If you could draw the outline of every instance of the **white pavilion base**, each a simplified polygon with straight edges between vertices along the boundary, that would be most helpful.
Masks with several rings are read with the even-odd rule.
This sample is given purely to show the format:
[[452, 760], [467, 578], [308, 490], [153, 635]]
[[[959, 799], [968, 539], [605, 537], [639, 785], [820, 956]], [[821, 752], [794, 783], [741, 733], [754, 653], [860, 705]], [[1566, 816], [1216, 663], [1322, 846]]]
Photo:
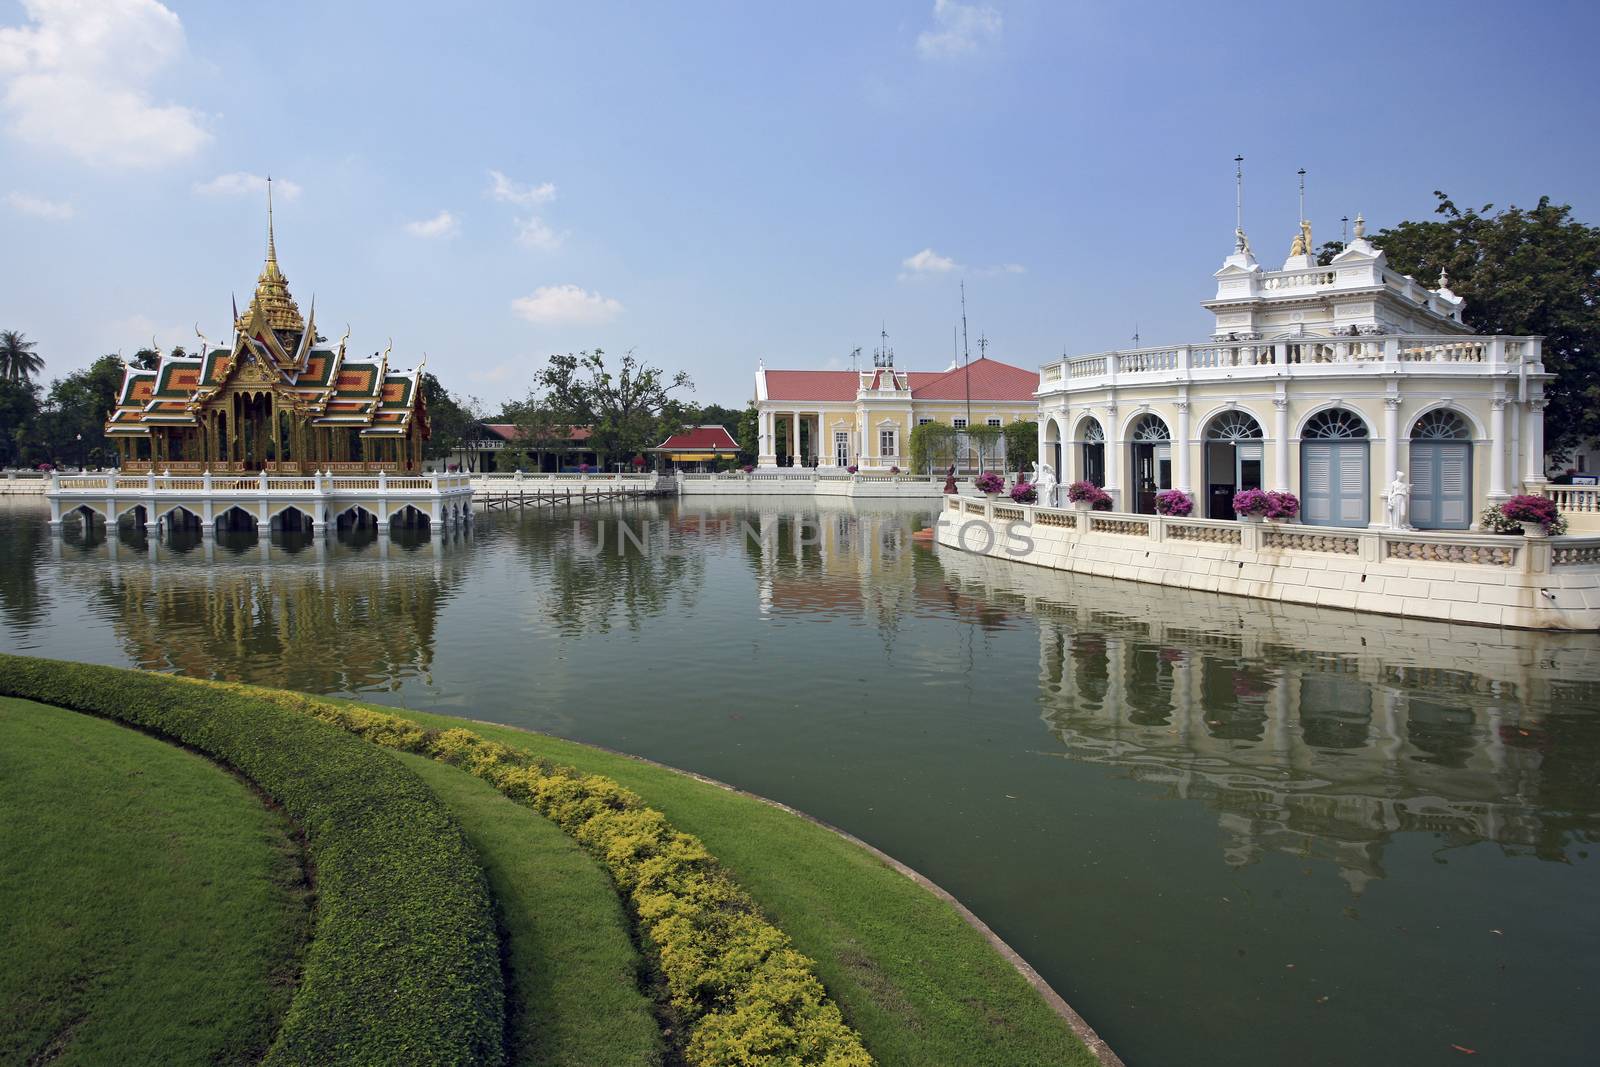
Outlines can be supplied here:
[[313, 531], [326, 530], [347, 513], [371, 515], [380, 534], [388, 533], [391, 522], [410, 508], [435, 528], [472, 519], [473, 488], [467, 474], [424, 474], [296, 475], [126, 474], [112, 473], [52, 477], [45, 491], [54, 529], [75, 512], [113, 525], [129, 514], [157, 534], [163, 525], [187, 516], [197, 520], [203, 534], [214, 533], [218, 520], [240, 516], [262, 529], [292, 510], [305, 518]]
[[679, 493], [684, 496], [786, 496], [802, 495], [866, 498], [909, 498], [936, 499], [942, 494], [945, 477], [882, 473], [851, 473], [837, 468], [759, 468], [747, 475], [741, 472], [717, 474], [680, 473], [678, 477]]
[[1533, 538], [1471, 533], [1401, 531], [1196, 519], [1028, 506], [969, 496], [949, 498], [938, 522], [937, 540], [943, 546], [1053, 569], [1276, 601], [1471, 624], [1554, 630], [1600, 631], [1600, 537]]

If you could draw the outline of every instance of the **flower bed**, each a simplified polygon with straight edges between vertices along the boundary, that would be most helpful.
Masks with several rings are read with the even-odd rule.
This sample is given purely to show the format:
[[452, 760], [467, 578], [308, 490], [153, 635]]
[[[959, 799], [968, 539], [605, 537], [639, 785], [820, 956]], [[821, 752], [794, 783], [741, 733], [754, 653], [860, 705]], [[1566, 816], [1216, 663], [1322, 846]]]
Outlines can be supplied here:
[[1292, 519], [1298, 517], [1301, 503], [1294, 494], [1288, 492], [1266, 491], [1259, 489], [1246, 489], [1235, 494], [1232, 503], [1235, 513], [1242, 516], [1263, 517], [1270, 519]]
[[874, 1062], [812, 972], [812, 961], [792, 947], [789, 937], [770, 923], [697, 838], [674, 829], [661, 814], [612, 780], [537, 758], [464, 729], [428, 730], [400, 717], [296, 694], [229, 685], [227, 689], [254, 694], [345, 729], [378, 745], [428, 756], [469, 772], [556, 822], [607, 868], [626, 899], [664, 977], [672, 1003], [689, 1029], [686, 1053], [691, 1063], [716, 1067], [736, 1067], [759, 1062], [861, 1067]]
[[254, 782], [302, 828], [317, 874], [316, 921], [297, 990], [265, 1063], [501, 1063], [503, 1059], [504, 993], [492, 903], [475, 855], [435, 795], [401, 765], [327, 725], [277, 706], [256, 692], [138, 671], [0, 655], [0, 693], [112, 719], [200, 751]]
[[1036, 486], [1019, 480], [1011, 489], [1009, 495], [1014, 502], [1021, 504], [1035, 504], [1038, 500], [1038, 494]]
[[1565, 516], [1561, 515], [1555, 502], [1547, 497], [1526, 494], [1513, 496], [1499, 505], [1492, 505], [1485, 509], [1480, 518], [1480, 525], [1487, 531], [1499, 534], [1518, 534], [1524, 531], [1523, 524], [1535, 524], [1541, 527], [1546, 534], [1561, 535], [1568, 531], [1568, 522]]

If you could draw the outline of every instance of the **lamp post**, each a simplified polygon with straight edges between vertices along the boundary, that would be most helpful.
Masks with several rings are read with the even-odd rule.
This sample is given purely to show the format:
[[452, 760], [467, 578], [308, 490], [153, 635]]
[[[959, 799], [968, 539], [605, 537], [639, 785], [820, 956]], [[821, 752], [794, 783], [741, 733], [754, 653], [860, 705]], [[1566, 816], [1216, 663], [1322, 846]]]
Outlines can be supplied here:
[[78, 464], [80, 471], [85, 470], [84, 457], [82, 442], [83, 438], [81, 433], [76, 434], [78, 460]]

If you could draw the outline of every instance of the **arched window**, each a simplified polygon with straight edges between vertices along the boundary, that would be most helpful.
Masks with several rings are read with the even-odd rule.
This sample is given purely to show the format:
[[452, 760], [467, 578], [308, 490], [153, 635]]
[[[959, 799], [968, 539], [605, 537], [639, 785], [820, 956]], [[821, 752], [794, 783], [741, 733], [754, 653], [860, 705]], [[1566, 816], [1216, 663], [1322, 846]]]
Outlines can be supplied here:
[[1306, 524], [1315, 525], [1361, 527], [1369, 522], [1369, 432], [1366, 425], [1355, 412], [1342, 408], [1334, 408], [1316, 413], [1304, 426], [1301, 449], [1301, 517]]
[[1228, 409], [1208, 422], [1204, 435], [1203, 453], [1206, 491], [1204, 503], [1206, 517], [1217, 519], [1235, 518], [1231, 500], [1238, 491], [1262, 488], [1263, 448], [1263, 431], [1258, 421], [1246, 412]]
[[1420, 529], [1469, 529], [1473, 512], [1471, 494], [1472, 472], [1472, 433], [1467, 421], [1458, 413], [1445, 408], [1437, 408], [1425, 413], [1413, 426], [1409, 451], [1410, 523]]
[[1366, 439], [1369, 435], [1366, 425], [1355, 413], [1343, 408], [1334, 408], [1317, 413], [1306, 424], [1302, 437], [1309, 440], [1318, 439]]
[[1426, 413], [1417, 421], [1412, 430], [1411, 437], [1415, 440], [1470, 440], [1472, 435], [1466, 420], [1459, 413], [1443, 408], [1436, 408]]
[[1144, 514], [1155, 514], [1155, 493], [1171, 488], [1172, 462], [1171, 435], [1166, 423], [1153, 413], [1145, 413], [1134, 423], [1130, 435], [1131, 470], [1134, 510]]
[[1262, 439], [1264, 435], [1260, 424], [1251, 416], [1243, 412], [1231, 410], [1224, 412], [1213, 419], [1209, 425], [1205, 436], [1208, 441], [1233, 442]]
[[1079, 478], [1102, 487], [1105, 482], [1105, 445], [1106, 435], [1103, 427], [1097, 419], [1089, 417], [1080, 421], [1079, 426], [1080, 439], [1079, 452], [1080, 465]]
[[1171, 439], [1170, 431], [1164, 421], [1157, 416], [1146, 413], [1136, 422], [1130, 435], [1130, 439], [1136, 443], [1144, 443], [1167, 442]]

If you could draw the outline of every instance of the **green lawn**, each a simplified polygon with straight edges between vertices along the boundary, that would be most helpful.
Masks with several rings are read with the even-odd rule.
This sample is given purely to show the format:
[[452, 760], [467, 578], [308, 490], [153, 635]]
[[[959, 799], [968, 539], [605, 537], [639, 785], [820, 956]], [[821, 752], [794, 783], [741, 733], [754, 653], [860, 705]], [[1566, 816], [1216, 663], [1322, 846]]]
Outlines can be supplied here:
[[464, 725], [480, 735], [592, 773], [607, 775], [640, 795], [681, 830], [698, 836], [802, 952], [816, 961], [819, 976], [878, 1062], [893, 1065], [1090, 1065], [1097, 1062], [1067, 1025], [1005, 960], [948, 905], [852, 843], [787, 812], [657, 766], [542, 735], [438, 715], [367, 705], [438, 729]]
[[508, 1063], [549, 1067], [599, 1067], [658, 1064], [662, 1058], [662, 1039], [649, 1001], [638, 986], [640, 961], [629, 935], [628, 921], [610, 877], [563, 831], [543, 816], [502, 796], [492, 785], [456, 768], [418, 756], [398, 755], [434, 792], [458, 821], [488, 874], [505, 940], [508, 966]]
[[237, 779], [198, 756], [111, 722], [22, 700], [0, 698], [0, 1008], [0, 1063], [199, 1064], [254, 1062], [267, 1049], [289, 1002], [310, 922], [309, 905], [289, 824]]

